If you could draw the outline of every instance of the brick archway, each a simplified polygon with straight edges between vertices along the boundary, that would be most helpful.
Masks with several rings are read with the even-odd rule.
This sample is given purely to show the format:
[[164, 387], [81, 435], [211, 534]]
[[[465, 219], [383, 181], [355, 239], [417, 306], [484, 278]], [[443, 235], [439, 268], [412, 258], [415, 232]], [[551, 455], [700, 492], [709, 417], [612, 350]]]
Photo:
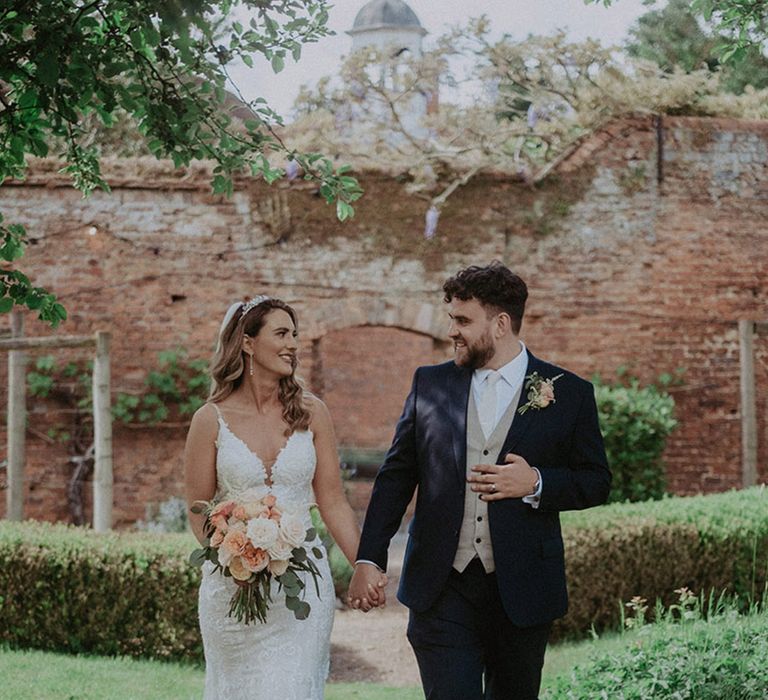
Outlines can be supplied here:
[[306, 315], [307, 322], [302, 329], [302, 336], [310, 341], [318, 340], [330, 332], [357, 326], [380, 326], [397, 328], [429, 336], [437, 341], [447, 341], [447, 319], [443, 306], [399, 298], [373, 298], [329, 300], [313, 304]]

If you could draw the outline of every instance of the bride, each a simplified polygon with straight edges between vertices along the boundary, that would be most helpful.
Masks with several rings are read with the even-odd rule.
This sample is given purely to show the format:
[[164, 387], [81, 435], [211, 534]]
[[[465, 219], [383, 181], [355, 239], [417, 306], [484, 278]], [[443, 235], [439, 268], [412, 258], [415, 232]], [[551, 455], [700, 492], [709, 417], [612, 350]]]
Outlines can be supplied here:
[[[283, 301], [261, 295], [245, 303], [238, 302], [229, 307], [220, 329], [218, 347], [212, 362], [212, 391], [208, 402], [195, 413], [188, 434], [184, 458], [187, 501], [190, 506], [196, 501], [225, 500], [247, 489], [259, 488], [274, 495], [278, 503], [303, 509], [307, 528], [311, 524], [309, 506], [315, 502], [326, 525], [347, 559], [354, 562], [359, 540], [358, 522], [343, 492], [333, 429], [327, 407], [317, 398], [304, 392], [294, 375], [297, 364], [297, 319], [294, 310]], [[278, 697], [282, 700], [322, 700], [329, 667], [331, 630], [334, 612], [334, 588], [326, 556], [315, 561], [321, 573], [319, 598], [311, 578], [305, 580], [304, 598], [312, 608], [308, 618], [298, 621], [286, 607], [273, 579], [272, 600], [265, 623], [242, 624], [227, 615], [236, 583], [205, 563], [199, 594], [199, 616], [206, 662], [205, 700], [255, 700]], [[203, 515], [190, 514], [190, 523], [198, 541], [205, 543]], [[370, 588], [370, 606], [378, 602], [378, 592]]]

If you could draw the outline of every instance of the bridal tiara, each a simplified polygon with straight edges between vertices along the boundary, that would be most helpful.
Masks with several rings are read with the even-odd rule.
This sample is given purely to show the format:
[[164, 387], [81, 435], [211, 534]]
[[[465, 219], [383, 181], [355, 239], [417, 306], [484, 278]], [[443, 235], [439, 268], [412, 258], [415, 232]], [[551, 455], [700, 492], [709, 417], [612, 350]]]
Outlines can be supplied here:
[[257, 295], [242, 305], [242, 312], [241, 317], [243, 317], [251, 310], [260, 304], [272, 298], [267, 295]]

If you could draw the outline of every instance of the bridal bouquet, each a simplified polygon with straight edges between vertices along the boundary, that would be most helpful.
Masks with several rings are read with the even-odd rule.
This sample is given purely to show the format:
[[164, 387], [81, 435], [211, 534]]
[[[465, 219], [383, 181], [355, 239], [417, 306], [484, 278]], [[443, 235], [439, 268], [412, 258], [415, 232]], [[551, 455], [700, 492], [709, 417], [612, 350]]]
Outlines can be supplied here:
[[[230, 602], [229, 616], [247, 624], [255, 621], [266, 622], [267, 607], [271, 602], [270, 589], [273, 576], [285, 594], [285, 603], [298, 620], [305, 619], [310, 614], [310, 604], [300, 599], [305, 583], [297, 574], [302, 571], [310, 573], [319, 596], [318, 579], [321, 575], [314, 561], [309, 557], [304, 545], [315, 539], [316, 534], [313, 528], [305, 529], [300, 511], [281, 508], [274, 496], [245, 491], [237, 500], [228, 500], [217, 503], [200, 501], [192, 508], [193, 512], [206, 514], [205, 533], [209, 544], [192, 552], [189, 561], [200, 568], [205, 561], [210, 561], [226, 576], [230, 576], [240, 584]], [[322, 550], [314, 546], [311, 551], [317, 559], [322, 558]]]

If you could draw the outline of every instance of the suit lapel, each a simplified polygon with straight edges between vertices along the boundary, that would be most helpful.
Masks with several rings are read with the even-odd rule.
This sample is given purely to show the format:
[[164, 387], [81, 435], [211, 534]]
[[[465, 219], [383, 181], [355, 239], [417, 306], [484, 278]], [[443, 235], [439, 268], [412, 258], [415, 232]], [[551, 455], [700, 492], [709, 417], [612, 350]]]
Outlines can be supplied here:
[[537, 412], [534, 410], [529, 410], [522, 414], [517, 412], [528, 400], [525, 384], [527, 377], [535, 371], [537, 371], [541, 374], [543, 364], [528, 350], [528, 364], [526, 369], [524, 382], [512, 424], [505, 440], [501, 451], [501, 455], [505, 455], [513, 450], [532, 423], [534, 417]]
[[463, 484], [466, 477], [466, 467], [467, 415], [469, 395], [473, 371], [454, 365], [455, 376], [451, 377], [449, 381], [449, 427], [451, 434], [457, 472]]

